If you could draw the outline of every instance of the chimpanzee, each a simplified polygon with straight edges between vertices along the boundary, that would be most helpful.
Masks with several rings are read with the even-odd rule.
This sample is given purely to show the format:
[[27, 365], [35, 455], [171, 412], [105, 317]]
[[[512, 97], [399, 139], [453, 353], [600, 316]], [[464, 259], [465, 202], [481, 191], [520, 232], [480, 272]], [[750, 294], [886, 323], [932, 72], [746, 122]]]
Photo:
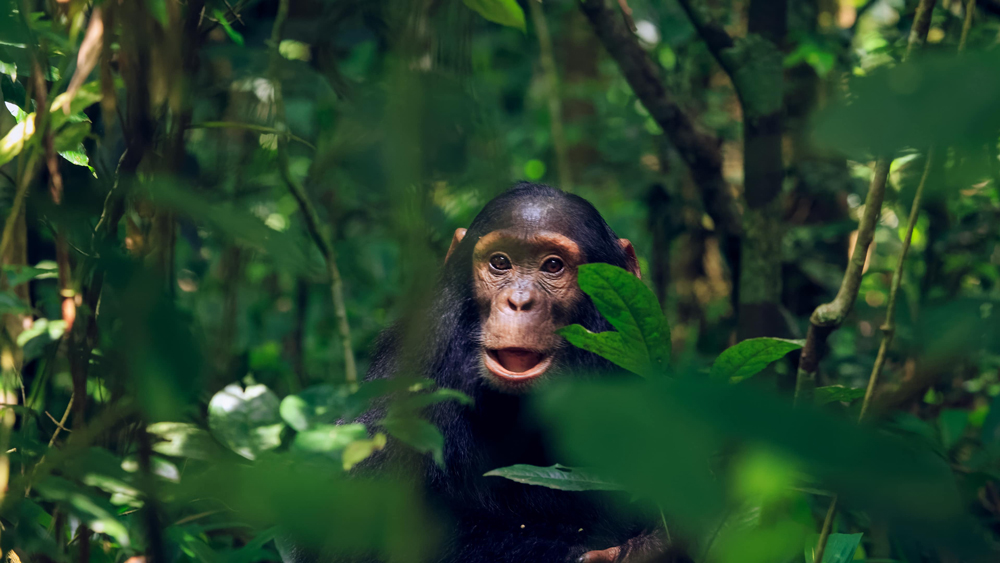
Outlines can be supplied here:
[[[519, 463], [547, 466], [567, 460], [554, 459], [546, 446], [544, 431], [524, 408], [526, 396], [541, 381], [564, 374], [620, 372], [610, 362], [567, 344], [554, 330], [576, 322], [595, 332], [612, 330], [577, 284], [577, 267], [588, 262], [604, 262], [640, 274], [634, 250], [629, 240], [619, 239], [594, 207], [582, 198], [545, 185], [522, 182], [490, 201], [466, 229], [457, 229], [447, 254], [438, 292], [426, 321], [426, 343], [417, 359], [402, 360], [401, 330], [391, 328], [380, 340], [368, 378], [392, 377], [404, 361], [414, 362], [441, 386], [462, 391], [475, 401], [471, 408], [454, 402], [438, 403], [427, 415], [445, 436], [443, 468], [422, 458], [420, 470], [432, 501], [447, 514], [451, 525], [439, 561], [450, 563], [538, 563], [644, 561], [659, 556], [665, 548], [655, 526], [620, 509], [623, 503], [611, 502], [604, 493], [563, 492], [482, 475], [490, 470]], [[390, 443], [373, 463], [384, 467], [394, 460], [411, 459], [404, 447]], [[362, 418], [364, 422], [377, 425], [378, 409]]]

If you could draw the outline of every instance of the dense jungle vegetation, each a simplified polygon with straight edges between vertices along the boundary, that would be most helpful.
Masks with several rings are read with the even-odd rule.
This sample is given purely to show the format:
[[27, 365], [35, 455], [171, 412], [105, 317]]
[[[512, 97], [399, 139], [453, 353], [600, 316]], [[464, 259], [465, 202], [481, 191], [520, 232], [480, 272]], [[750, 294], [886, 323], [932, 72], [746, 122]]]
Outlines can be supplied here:
[[[251, 563], [280, 560], [281, 537], [321, 543], [338, 554], [373, 553], [387, 561], [433, 561], [442, 527], [407, 480], [352, 478], [350, 469], [394, 440], [439, 461], [445, 437], [421, 415], [432, 402], [466, 400], [415, 375], [395, 384], [363, 381], [379, 331], [428, 305], [453, 232], [518, 179], [550, 184], [587, 198], [638, 253], [642, 281], [619, 270], [594, 268], [579, 283], [620, 334], [572, 338], [644, 378], [627, 385], [566, 381], [541, 390], [533, 404], [572, 469], [499, 467], [496, 476], [561, 489], [610, 488], [657, 505], [668, 534], [685, 538], [697, 563], [997, 561], [1000, 542], [1000, 1], [979, 0], [0, 0], [0, 264], [0, 548], [11, 563]], [[381, 397], [392, 397], [389, 417], [376, 425], [351, 422]]]

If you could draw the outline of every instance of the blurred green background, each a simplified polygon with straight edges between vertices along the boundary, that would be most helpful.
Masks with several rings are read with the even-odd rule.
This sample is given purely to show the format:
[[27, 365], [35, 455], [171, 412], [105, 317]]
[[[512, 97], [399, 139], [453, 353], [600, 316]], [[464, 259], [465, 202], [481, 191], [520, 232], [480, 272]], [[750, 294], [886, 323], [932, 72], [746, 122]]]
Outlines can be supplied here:
[[[0, 414], [0, 547], [11, 561], [252, 563], [277, 560], [278, 524], [340, 553], [372, 552], [387, 560], [432, 561], [443, 524], [431, 521], [411, 483], [346, 479], [346, 470], [395, 438], [436, 459], [443, 437], [419, 415], [428, 403], [463, 398], [420, 379], [360, 387], [377, 334], [391, 323], [409, 319], [430, 299], [453, 230], [468, 225], [482, 205], [520, 179], [551, 184], [589, 199], [638, 254], [646, 287], [657, 297], [670, 329], [669, 374], [634, 386], [571, 386], [544, 393], [536, 403], [563, 455], [611, 476], [634, 495], [655, 501], [699, 561], [814, 561], [816, 546], [825, 545], [823, 561], [996, 561], [1000, 526], [1000, 56], [1000, 2], [990, 0], [602, 0], [1, 0], [0, 5], [0, 180], [3, 409]], [[805, 346], [819, 367], [800, 376], [799, 342], [768, 357], [749, 381], [727, 386], [707, 377], [721, 352], [747, 338], [808, 339], [811, 314], [841, 291], [878, 160], [889, 165], [884, 197], [858, 283], [837, 326]], [[397, 395], [391, 425], [349, 424], [376, 396]], [[891, 335], [872, 397], [863, 400], [884, 335]], [[900, 264], [912, 204], [919, 191], [911, 248]], [[802, 380], [824, 390], [794, 400]], [[895, 321], [881, 330], [893, 298]]]

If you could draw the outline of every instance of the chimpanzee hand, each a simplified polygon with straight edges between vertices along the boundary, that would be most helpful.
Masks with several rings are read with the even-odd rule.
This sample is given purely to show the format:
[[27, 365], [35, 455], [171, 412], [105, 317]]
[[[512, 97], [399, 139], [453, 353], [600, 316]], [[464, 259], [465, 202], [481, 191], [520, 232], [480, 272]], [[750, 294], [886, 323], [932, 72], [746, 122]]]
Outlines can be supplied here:
[[576, 563], [693, 563], [683, 548], [666, 543], [656, 533], [649, 533], [633, 538], [622, 545], [600, 550], [588, 551], [578, 558]]

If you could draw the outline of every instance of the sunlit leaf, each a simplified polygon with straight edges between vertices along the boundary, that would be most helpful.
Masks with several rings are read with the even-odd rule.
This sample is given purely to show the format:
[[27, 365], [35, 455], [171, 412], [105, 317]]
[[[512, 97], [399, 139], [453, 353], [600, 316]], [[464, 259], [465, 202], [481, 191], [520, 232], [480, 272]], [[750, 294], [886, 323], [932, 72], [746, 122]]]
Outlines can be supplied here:
[[230, 384], [214, 395], [209, 404], [209, 425], [213, 433], [221, 442], [240, 455], [252, 460], [264, 451], [275, 448], [281, 444], [280, 435], [284, 426], [279, 413], [279, 401], [276, 395], [263, 384], [248, 385], [245, 390], [239, 384]]
[[211, 459], [218, 448], [215, 441], [207, 431], [192, 424], [171, 422], [161, 422], [148, 425], [147, 431], [164, 441], [154, 443], [152, 447], [154, 451], [166, 455], [205, 460]]
[[758, 373], [774, 361], [780, 359], [793, 350], [799, 349], [804, 345], [804, 341], [790, 340], [775, 338], [755, 338], [746, 340], [726, 349], [715, 361], [711, 370], [711, 376], [716, 379], [738, 382], [748, 378]]
[[244, 39], [242, 35], [233, 28], [227, 17], [227, 14], [221, 10], [215, 8], [213, 14], [231, 40], [238, 45], [243, 46], [244, 44]]
[[340, 459], [342, 452], [351, 442], [368, 438], [367, 430], [363, 424], [344, 424], [342, 425], [321, 425], [305, 431], [300, 432], [295, 436], [293, 447], [300, 450], [315, 453], [322, 453]]
[[621, 486], [609, 480], [582, 469], [568, 467], [558, 464], [548, 467], [518, 464], [489, 471], [483, 475], [502, 477], [524, 484], [543, 486], [554, 489], [572, 491], [601, 490], [621, 490]]
[[522, 31], [526, 31], [524, 11], [515, 0], [463, 0], [464, 4], [488, 20], [505, 26], [517, 28]]
[[342, 457], [343, 469], [348, 472], [354, 466], [367, 458], [375, 452], [383, 449], [388, 441], [385, 434], [379, 432], [370, 440], [357, 440], [351, 443], [343, 450]]

